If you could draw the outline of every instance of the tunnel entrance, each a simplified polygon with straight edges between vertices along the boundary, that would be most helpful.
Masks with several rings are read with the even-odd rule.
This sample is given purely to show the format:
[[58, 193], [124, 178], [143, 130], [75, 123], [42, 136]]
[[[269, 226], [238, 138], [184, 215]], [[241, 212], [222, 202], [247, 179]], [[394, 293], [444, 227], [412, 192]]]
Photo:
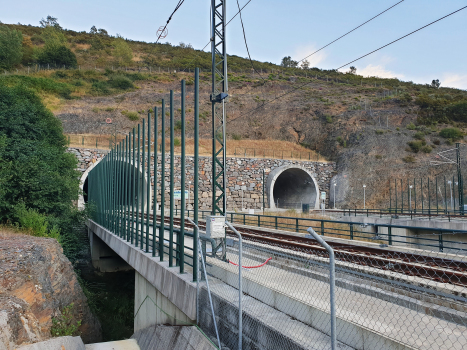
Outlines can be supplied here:
[[312, 176], [306, 169], [296, 166], [284, 166], [275, 169], [269, 174], [267, 184], [269, 205], [271, 209], [278, 208], [297, 209], [301, 209], [303, 204], [308, 204], [311, 210], [318, 208], [318, 197], [319, 189], [315, 179]]
[[[131, 185], [127, 190], [127, 192], [123, 199], [119, 199], [119, 203], [116, 205], [121, 205], [122, 204], [126, 206], [133, 204], [133, 199], [140, 198], [140, 206], [141, 204], [141, 200], [143, 201], [143, 205], [142, 210], [146, 211], [148, 203], [152, 203], [152, 185], [150, 186], [149, 201], [147, 197], [143, 195], [143, 188], [146, 192], [148, 178], [146, 174], [143, 175], [140, 170], [135, 172], [139, 175], [139, 185], [137, 189], [133, 190]], [[85, 171], [81, 177], [80, 182], [80, 187], [83, 192], [79, 195], [78, 204], [78, 208], [84, 209], [86, 203], [88, 203], [88, 196], [89, 192], [88, 177], [89, 172], [100, 162], [100, 160], [93, 164]], [[122, 162], [123, 166], [122, 171], [130, 173], [135, 169], [132, 164], [126, 162]], [[117, 160], [117, 164], [119, 163]]]

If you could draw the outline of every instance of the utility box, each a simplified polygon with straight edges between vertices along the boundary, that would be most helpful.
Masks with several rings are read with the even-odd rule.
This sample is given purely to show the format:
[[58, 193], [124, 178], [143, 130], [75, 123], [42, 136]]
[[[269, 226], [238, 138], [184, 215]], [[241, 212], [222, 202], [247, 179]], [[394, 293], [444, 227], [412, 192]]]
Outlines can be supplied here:
[[207, 216], [206, 219], [206, 235], [210, 238], [216, 239], [225, 238], [225, 217], [223, 216]]

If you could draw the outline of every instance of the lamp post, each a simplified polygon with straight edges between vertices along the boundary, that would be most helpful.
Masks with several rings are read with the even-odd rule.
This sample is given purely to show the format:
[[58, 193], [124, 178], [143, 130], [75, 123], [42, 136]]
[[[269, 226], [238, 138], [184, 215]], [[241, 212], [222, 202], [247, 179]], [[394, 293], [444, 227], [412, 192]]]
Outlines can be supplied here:
[[333, 206], [335, 210], [336, 208], [335, 204], [336, 200], [336, 191], [335, 193], [336, 189], [336, 185], [338, 184], [334, 183], [333, 194], [333, 199], [334, 199], [333, 203], [334, 201]]
[[366, 191], [365, 193], [366, 186], [367, 185], [363, 184], [364, 199], [364, 208], [362, 209], [366, 209]]
[[189, 184], [188, 189], [188, 195], [187, 208], [189, 207], [190, 201], [190, 193], [191, 185], [191, 181], [189, 181], [188, 184]]
[[242, 213], [244, 210], [244, 201], [243, 196], [244, 198], [243, 190], [244, 182], [242, 182], [242, 188], [241, 186], [242, 194]]
[[409, 208], [411, 212], [412, 210], [412, 205], [411, 198], [411, 194], [413, 186], [411, 185], [409, 185], [410, 190], [409, 191]]
[[453, 202], [452, 187], [452, 181], [448, 181], [448, 183], [450, 187], [451, 203], [451, 207], [452, 211], [454, 209]]

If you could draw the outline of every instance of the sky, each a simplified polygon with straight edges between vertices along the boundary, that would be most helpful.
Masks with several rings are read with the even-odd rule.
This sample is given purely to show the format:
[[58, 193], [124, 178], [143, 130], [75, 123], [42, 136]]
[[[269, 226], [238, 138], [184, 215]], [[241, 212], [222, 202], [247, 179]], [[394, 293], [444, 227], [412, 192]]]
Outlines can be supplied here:
[[[396, 0], [328, 0], [324, 1], [298, 0], [252, 0], [242, 12], [248, 45], [253, 59], [279, 64], [284, 56], [291, 56], [296, 62], [400, 1]], [[417, 83], [430, 83], [434, 79], [439, 79], [442, 86], [467, 89], [467, 8], [353, 64], [357, 69], [357, 73], [366, 76], [393, 77]], [[17, 23], [38, 25], [41, 18], [50, 15], [57, 17], [61, 27], [78, 31], [89, 31], [92, 26], [105, 29], [112, 35], [119, 34], [126, 38], [149, 42], [157, 41], [157, 28], [164, 25], [179, 0], [150, 1], [144, 0], [40, 0], [23, 0], [15, 2], [0, 0], [0, 21], [4, 23]], [[341, 66], [427, 24], [467, 5], [466, 0], [405, 0], [397, 6], [323, 50], [309, 58], [310, 66], [325, 69], [333, 69]], [[163, 42], [192, 44], [195, 49], [202, 49], [209, 41], [209, 25], [210, 0], [185, 0], [168, 25], [168, 35]], [[240, 21], [238, 15], [227, 27], [227, 50], [229, 54], [247, 57]], [[227, 15], [229, 19], [238, 12], [237, 0], [227, 0]], [[249, 0], [238, 0], [241, 7]], [[349, 65], [340, 70], [347, 72]]]

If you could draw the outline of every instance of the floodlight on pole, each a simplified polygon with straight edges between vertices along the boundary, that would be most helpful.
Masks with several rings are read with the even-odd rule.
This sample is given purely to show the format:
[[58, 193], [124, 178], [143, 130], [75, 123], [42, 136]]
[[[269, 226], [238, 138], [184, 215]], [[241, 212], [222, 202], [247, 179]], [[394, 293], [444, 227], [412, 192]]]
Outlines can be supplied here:
[[411, 212], [412, 209], [411, 194], [413, 186], [411, 185], [409, 185], [410, 190], [409, 193], [409, 208]]
[[334, 188], [333, 199], [334, 199], [333, 203], [334, 201], [333, 206], [335, 210], [336, 208], [335, 204], [336, 200], [336, 191], [335, 193], [336, 189], [336, 185], [338, 184], [334, 183]]
[[366, 186], [367, 185], [363, 184], [364, 198], [364, 208], [362, 209], [366, 209], [366, 194], [365, 192]]

